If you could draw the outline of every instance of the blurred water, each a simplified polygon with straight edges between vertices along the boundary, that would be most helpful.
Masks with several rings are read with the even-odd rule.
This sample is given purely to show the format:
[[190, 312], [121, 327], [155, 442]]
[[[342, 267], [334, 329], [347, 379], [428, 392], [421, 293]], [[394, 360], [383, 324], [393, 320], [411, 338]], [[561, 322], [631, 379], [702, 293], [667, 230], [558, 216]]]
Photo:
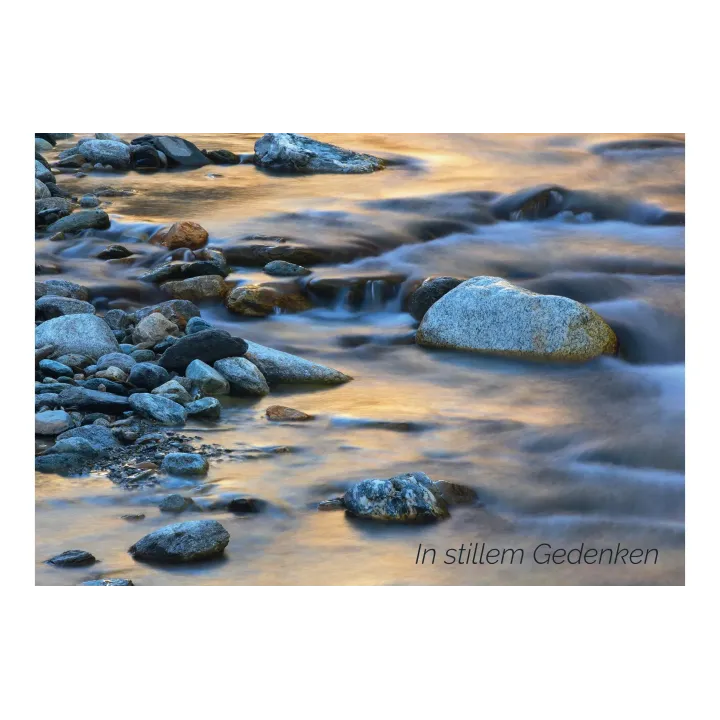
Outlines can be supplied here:
[[[246, 165], [154, 174], [63, 176], [59, 182], [78, 194], [103, 184], [136, 189], [133, 197], [111, 198], [112, 229], [67, 245], [37, 241], [37, 256], [61, 263], [66, 278], [91, 286], [94, 292], [134, 308], [163, 299], [158, 290], [136, 279], [163, 254], [142, 240], [159, 224], [184, 218], [201, 222], [219, 247], [249, 233], [282, 234], [322, 247], [364, 247], [374, 255], [318, 268], [313, 279], [364, 278], [359, 302], [343, 289], [323, 306], [298, 315], [276, 315], [261, 321], [241, 320], [218, 305], [203, 306], [203, 316], [235, 334], [336, 367], [355, 377], [354, 382], [328, 390], [281, 390], [260, 401], [223, 398], [224, 414], [218, 426], [190, 424], [191, 433], [235, 448], [289, 446], [293, 452], [215, 464], [204, 484], [183, 490], [200, 498], [224, 492], [245, 492], [269, 501], [269, 512], [246, 518], [217, 514], [232, 536], [225, 560], [200, 566], [160, 569], [133, 562], [125, 550], [143, 534], [170, 521], [153, 506], [163, 489], [126, 492], [102, 478], [70, 479], [37, 475], [37, 583], [73, 584], [97, 575], [129, 576], [138, 584], [608, 584], [684, 582], [684, 229], [577, 218], [490, 224], [453, 206], [452, 226], [437, 225], [448, 220], [448, 202], [420, 203], [420, 212], [388, 206], [388, 199], [477, 191], [504, 193], [543, 183], [609, 194], [672, 211], [684, 211], [684, 156], [677, 151], [598, 154], [589, 151], [597, 143], [642, 136], [563, 135], [313, 135], [347, 147], [410, 161], [368, 176], [273, 177]], [[552, 366], [420, 349], [400, 341], [415, 326], [400, 301], [412, 283], [430, 275], [472, 276], [498, 274], [537, 291], [566, 295], [589, 304], [612, 324], [621, 342], [622, 355], [579, 366]], [[312, 504], [337, 494], [351, 481], [411, 470], [474, 487], [482, 497], [483, 508], [455, 508], [449, 521], [425, 528], [387, 528], [353, 522], [340, 513], [316, 513]], [[415, 557], [418, 543], [441, 550], [481, 541], [490, 546], [532, 548], [545, 541], [555, 547], [624, 545], [659, 549], [658, 565], [569, 566], [557, 565], [416, 566]], [[57, 570], [39, 563], [56, 552], [75, 547], [90, 550], [103, 562], [87, 570]], [[250, 152], [257, 135], [186, 135], [201, 147]], [[264, 408], [278, 402], [319, 416], [301, 427], [267, 423]], [[113, 238], [139, 253], [131, 264], [102, 262], [89, 257]], [[236, 268], [231, 279], [250, 282], [270, 280], [258, 269]], [[121, 514], [143, 511], [147, 519], [127, 524]]]

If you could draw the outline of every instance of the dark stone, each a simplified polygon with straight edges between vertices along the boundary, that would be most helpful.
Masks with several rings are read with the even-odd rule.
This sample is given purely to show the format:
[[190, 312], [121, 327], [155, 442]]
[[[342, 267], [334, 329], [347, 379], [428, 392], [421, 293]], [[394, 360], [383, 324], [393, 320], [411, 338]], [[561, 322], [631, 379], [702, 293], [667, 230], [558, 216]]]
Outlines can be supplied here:
[[461, 279], [450, 277], [437, 277], [427, 279], [423, 283], [410, 297], [408, 305], [408, 310], [415, 320], [421, 321], [430, 307], [451, 290], [455, 288], [464, 281]]
[[87, 458], [75, 453], [59, 453], [61, 454], [42, 455], [35, 458], [35, 471], [43, 473], [51, 473], [64, 476], [70, 476], [83, 474], [87, 469]]
[[101, 391], [101, 386], [105, 388], [105, 392], [123, 396], [128, 394], [128, 390], [120, 383], [102, 378], [90, 378], [84, 381], [80, 381], [81, 386], [89, 390], [97, 391]]
[[203, 319], [199, 317], [194, 317], [189, 320], [186, 327], [186, 335], [194, 334], [205, 330], [209, 330], [214, 329], [212, 325]]
[[227, 331], [213, 329], [199, 332], [181, 338], [165, 351], [159, 362], [161, 366], [169, 370], [182, 371], [195, 359], [199, 359], [210, 365], [216, 361], [229, 357], [242, 357], [249, 347], [243, 339], [232, 337]]
[[73, 409], [88, 412], [100, 412], [112, 414], [121, 413], [130, 409], [127, 397], [106, 392], [91, 390], [84, 387], [69, 387], [61, 392], [59, 400], [61, 406], [67, 409]]
[[65, 376], [68, 377], [73, 377], [74, 371], [70, 367], [54, 360], [44, 359], [39, 364], [39, 369], [46, 375], [56, 378]]
[[203, 153], [212, 163], [222, 165], [230, 165], [239, 164], [240, 160], [238, 155], [227, 150], [222, 149], [218, 150], [202, 150]]
[[81, 583], [81, 586], [134, 586], [134, 584], [131, 580], [127, 579], [116, 579], [101, 579], [88, 581]]
[[96, 559], [90, 552], [79, 550], [68, 550], [46, 561], [48, 563], [60, 567], [84, 566], [96, 563]]
[[121, 245], [110, 245], [97, 255], [98, 259], [105, 260], [124, 258], [133, 255], [133, 252]]
[[132, 147], [132, 155], [131, 159], [133, 168], [140, 171], [147, 170], [160, 170], [166, 168], [166, 163], [156, 148], [150, 145], [137, 145]]
[[212, 520], [200, 520], [174, 524], [160, 529], [145, 536], [131, 547], [128, 552], [135, 558], [146, 561], [175, 563], [201, 560], [221, 554], [229, 543], [230, 535], [221, 524]]
[[158, 136], [146, 135], [132, 140], [132, 145], [148, 145], [163, 153], [167, 157], [169, 167], [181, 166], [186, 167], [201, 167], [211, 163], [194, 144], [181, 138], [174, 136]]
[[138, 322], [153, 312], [160, 312], [169, 320], [177, 325], [181, 330], [185, 328], [189, 319], [193, 317], [199, 317], [201, 313], [199, 308], [189, 300], [173, 299], [151, 306], [142, 308], [134, 313]]
[[134, 365], [131, 370], [127, 381], [138, 388], [142, 388], [148, 390], [152, 390], [170, 380], [170, 373], [163, 367], [154, 363], [146, 362], [139, 362]]
[[105, 454], [114, 449], [121, 446], [110, 429], [99, 425], [86, 425], [69, 430], [57, 436], [57, 441], [73, 438], [81, 438], [87, 441], [98, 454]]

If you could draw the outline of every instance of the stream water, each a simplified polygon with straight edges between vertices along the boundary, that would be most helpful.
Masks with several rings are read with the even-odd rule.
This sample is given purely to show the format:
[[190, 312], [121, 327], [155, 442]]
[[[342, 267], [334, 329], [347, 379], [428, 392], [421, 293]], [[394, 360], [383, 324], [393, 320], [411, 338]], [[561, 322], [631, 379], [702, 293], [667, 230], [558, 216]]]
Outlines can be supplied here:
[[[340, 262], [318, 267], [314, 276], [333, 289], [313, 310], [248, 321], [214, 303], [200, 306], [205, 318], [239, 336], [334, 367], [356, 379], [333, 389], [282, 389], [261, 400], [222, 397], [223, 417], [217, 424], [189, 422], [186, 433], [230, 447], [289, 447], [292, 452], [215, 463], [204, 482], [183, 487], [182, 493], [197, 496], [242, 491], [269, 502], [267, 511], [246, 517], [213, 513], [232, 536], [223, 560], [189, 566], [155, 567], [133, 561], [126, 549], [146, 533], [172, 521], [155, 506], [168, 487], [128, 491], [99, 476], [72, 478], [36, 474], [36, 583], [69, 586], [95, 577], [129, 577], [138, 585], [351, 584], [684, 584], [684, 227], [598, 219], [589, 215], [487, 224], [477, 202], [481, 192], [506, 193], [547, 182], [673, 211], [684, 212], [684, 154], [676, 148], [595, 153], [590, 148], [614, 139], [684, 139], [680, 136], [578, 135], [312, 135], [318, 139], [405, 162], [369, 175], [275, 176], [244, 164], [148, 174], [89, 173], [86, 177], [58, 176], [58, 182], [77, 196], [101, 185], [135, 189], [134, 196], [110, 198], [111, 228], [65, 243], [37, 240], [37, 258], [60, 263], [63, 278], [84, 284], [113, 307], [136, 308], [164, 299], [157, 288], [136, 278], [163, 255], [145, 239], [157, 225], [193, 219], [210, 231], [211, 246], [228, 247], [247, 234], [278, 235], [337, 251]], [[579, 366], [538, 364], [423, 349], [404, 341], [416, 325], [401, 302], [410, 284], [431, 275], [475, 276], [500, 275], [536, 291], [570, 296], [591, 306], [616, 329], [622, 353]], [[476, 489], [482, 506], [453, 507], [450, 520], [423, 527], [392, 527], [353, 521], [340, 512], [317, 512], [316, 502], [338, 495], [352, 481], [413, 470]], [[595, 547], [657, 549], [657, 564], [546, 564], [531, 561], [534, 548], [545, 543], [554, 548]], [[446, 549], [484, 542], [487, 547], [525, 549], [523, 563], [447, 565], [442, 562]], [[258, 134], [183, 135], [201, 148], [251, 152]], [[101, 562], [89, 568], [55, 569], [41, 561], [70, 547], [90, 550]], [[264, 408], [277, 402], [318, 416], [315, 421], [296, 425], [267, 423]], [[132, 263], [103, 262], [92, 257], [112, 240], [137, 252]], [[261, 268], [234, 267], [231, 281], [268, 282]], [[415, 564], [419, 544], [438, 550], [436, 564]], [[142, 522], [128, 523], [120, 515], [145, 512]], [[62, 141], [48, 159], [73, 142]]]

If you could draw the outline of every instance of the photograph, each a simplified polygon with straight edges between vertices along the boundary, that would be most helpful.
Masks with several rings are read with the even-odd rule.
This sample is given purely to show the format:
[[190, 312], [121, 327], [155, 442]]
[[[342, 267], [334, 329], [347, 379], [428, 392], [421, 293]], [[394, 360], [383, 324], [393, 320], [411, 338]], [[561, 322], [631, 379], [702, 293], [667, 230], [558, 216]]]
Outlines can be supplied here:
[[153, 113], [135, 114], [141, 133], [35, 133], [35, 586], [685, 586], [685, 133], [150, 133]]

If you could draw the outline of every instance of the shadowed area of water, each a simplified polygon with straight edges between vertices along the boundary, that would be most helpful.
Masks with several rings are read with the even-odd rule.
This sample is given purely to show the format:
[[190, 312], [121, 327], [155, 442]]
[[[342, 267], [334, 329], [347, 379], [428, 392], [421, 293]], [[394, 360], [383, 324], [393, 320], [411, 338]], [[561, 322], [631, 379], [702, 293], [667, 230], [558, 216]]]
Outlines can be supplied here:
[[[188, 423], [187, 433], [237, 449], [287, 447], [290, 453], [259, 452], [213, 464], [208, 478], [181, 491], [198, 499], [228, 492], [245, 492], [270, 503], [265, 513], [243, 517], [213, 512], [232, 535], [224, 561], [165, 569], [134, 562], [125, 550], [145, 533], [172, 521], [155, 507], [166, 488], [125, 492], [102, 477], [68, 479], [37, 474], [36, 552], [38, 584], [73, 584], [99, 576], [130, 577], [137, 584], [678, 584], [684, 583], [684, 228], [578, 215], [532, 221], [492, 222], [486, 206], [496, 195], [546, 183], [607, 198], [634, 221], [661, 211], [684, 212], [684, 154], [663, 141], [683, 139], [670, 135], [313, 135], [319, 139], [406, 162], [369, 176], [273, 176], [246, 164], [150, 174], [91, 173], [87, 177], [59, 176], [59, 183], [79, 195], [101, 185], [135, 189], [135, 196], [111, 198], [112, 228], [64, 243], [37, 240], [37, 261], [58, 263], [64, 278], [85, 284], [112, 307], [139, 307], [165, 299], [158, 288], [137, 278], [166, 255], [146, 239], [161, 224], [182, 219], [198, 221], [211, 232], [211, 245], [228, 249], [248, 242], [240, 238], [261, 233], [323, 250], [333, 260], [319, 265], [307, 282], [318, 307], [303, 313], [245, 321], [216, 303], [201, 306], [203, 317], [237, 335], [335, 367], [355, 377], [354, 382], [328, 390], [284, 388], [258, 401], [222, 397], [223, 416], [217, 424]], [[415, 282], [431, 275], [500, 275], [537, 292], [565, 295], [590, 305], [612, 325], [620, 340], [620, 355], [579, 366], [547, 365], [423, 349], [406, 343], [416, 325], [402, 302]], [[392, 528], [349, 521], [343, 513], [315, 511], [316, 503], [340, 493], [354, 480], [413, 471], [474, 487], [483, 505], [453, 508], [451, 519], [433, 526]], [[479, 542], [494, 547], [534, 549], [538, 545], [658, 549], [657, 565], [549, 565], [532, 563], [493, 565], [415, 565], [418, 543], [439, 551]], [[250, 152], [257, 134], [185, 135], [201, 148]], [[69, 548], [87, 549], [102, 561], [89, 569], [54, 569], [40, 561]], [[280, 403], [318, 416], [313, 422], [299, 425], [267, 423], [264, 408]], [[93, 256], [112, 241], [121, 242], [137, 254], [129, 261], [103, 262]], [[235, 282], [270, 281], [260, 268], [232, 264]], [[662, 141], [657, 145], [607, 150], [602, 144], [626, 139]], [[129, 524], [120, 515], [145, 512], [146, 520]]]

